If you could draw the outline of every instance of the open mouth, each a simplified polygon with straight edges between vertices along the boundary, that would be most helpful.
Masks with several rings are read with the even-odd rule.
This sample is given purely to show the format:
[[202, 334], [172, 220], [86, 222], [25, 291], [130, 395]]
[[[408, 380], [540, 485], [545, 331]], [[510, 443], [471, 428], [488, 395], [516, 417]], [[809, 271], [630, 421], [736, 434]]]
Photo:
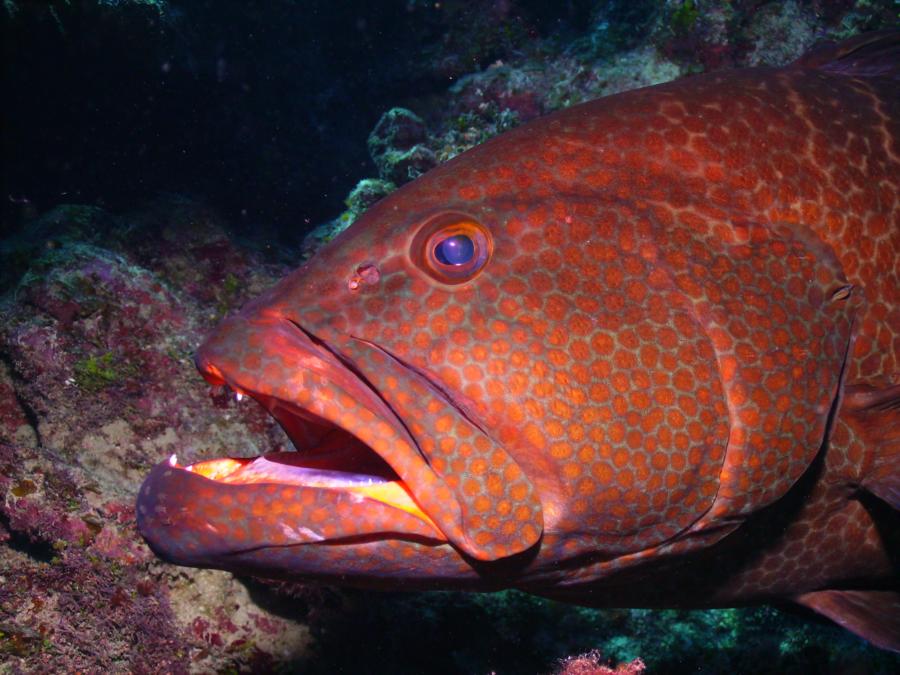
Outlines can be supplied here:
[[[170, 465], [219, 483], [232, 485], [273, 484], [349, 492], [390, 506], [415, 516], [432, 527], [439, 538], [444, 539], [439, 529], [417, 503], [405, 484], [391, 466], [367, 445], [347, 431], [301, 408], [270, 396], [243, 392], [233, 392], [238, 401], [248, 396], [264, 407], [278, 422], [294, 445], [295, 451], [276, 451], [253, 458], [217, 458], [180, 467], [174, 455], [170, 460]], [[207, 379], [230, 390], [230, 386], [207, 370], [204, 374]]]
[[307, 330], [281, 312], [260, 304], [226, 320], [198, 351], [194, 360], [202, 376], [213, 386], [226, 387], [238, 397], [250, 396], [274, 417], [295, 446], [296, 452], [271, 452], [255, 458], [223, 458], [180, 466], [175, 458], [156, 467], [144, 482], [138, 498], [138, 525], [147, 540], [162, 556], [175, 561], [219, 561], [222, 555], [303, 544], [390, 540], [435, 545], [446, 544], [477, 560], [495, 560], [528, 550], [539, 541], [543, 530], [542, 504], [533, 483], [506, 449], [470, 418], [469, 409], [427, 375], [377, 344], [352, 336], [337, 335], [333, 344]]
[[[191, 475], [213, 483], [195, 483], [197, 490], [215, 488], [215, 494], [249, 495], [241, 498], [258, 504], [254, 518], [267, 519], [266, 494], [287, 495], [280, 502], [291, 515], [283, 519], [299, 525], [314, 513], [320, 522], [321, 541], [364, 535], [392, 538], [413, 536], [441, 543], [459, 538], [458, 506], [450, 493], [435, 488], [440, 481], [403, 421], [404, 413], [393, 408], [382, 395], [381, 387], [369, 381], [356, 363], [374, 348], [363, 345], [364, 354], [346, 355], [282, 314], [268, 313], [250, 320], [240, 315], [227, 319], [196, 353], [195, 362], [205, 381], [234, 395], [236, 399], [251, 398], [274, 418], [289, 438], [296, 451], [275, 451], [253, 458], [217, 458], [182, 466], [172, 457], [167, 469], [179, 469], [180, 485]], [[190, 512], [186, 497], [177, 506], [181, 514]], [[154, 481], [147, 481], [147, 490], [158, 490]], [[417, 379], [413, 372], [402, 376]], [[171, 486], [162, 491], [172, 495]]]

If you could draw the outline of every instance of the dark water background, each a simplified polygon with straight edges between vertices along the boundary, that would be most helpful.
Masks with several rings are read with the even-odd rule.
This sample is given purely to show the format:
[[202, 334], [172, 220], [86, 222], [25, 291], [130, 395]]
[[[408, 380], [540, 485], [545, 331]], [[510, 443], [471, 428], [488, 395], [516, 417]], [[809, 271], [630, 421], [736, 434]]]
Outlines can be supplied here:
[[[92, 2], [24, 2], [12, 17], [2, 12], [3, 75], [3, 224], [8, 228], [18, 223], [18, 207], [26, 199], [40, 212], [61, 202], [101, 204], [113, 210], [129, 207], [161, 192], [190, 193], [215, 207], [236, 225], [266, 222], [285, 227], [328, 219], [340, 212], [343, 200], [359, 178], [375, 173], [366, 149], [366, 137], [385, 110], [415, 97], [443, 93], [455, 79], [515, 50], [524, 39], [586, 29], [592, 4], [583, 0], [562, 2], [519, 1], [506, 19], [515, 25], [514, 38], [472, 50], [466, 44], [465, 21], [483, 12], [486, 3], [451, 3], [451, 10], [429, 3], [396, 1], [352, 2], [279, 0], [272, 2], [202, 1], [153, 5]], [[446, 43], [448, 29], [460, 45]]]

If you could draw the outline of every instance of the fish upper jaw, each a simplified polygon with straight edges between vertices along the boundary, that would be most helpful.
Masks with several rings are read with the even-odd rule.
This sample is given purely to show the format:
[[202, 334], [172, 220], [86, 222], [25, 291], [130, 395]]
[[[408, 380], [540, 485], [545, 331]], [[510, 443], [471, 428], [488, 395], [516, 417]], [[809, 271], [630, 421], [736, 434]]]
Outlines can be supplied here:
[[481, 561], [494, 561], [515, 556], [520, 561], [537, 552], [544, 530], [544, 508], [535, 481], [538, 477], [533, 468], [528, 474], [515, 456], [474, 418], [466, 405], [425, 371], [415, 367], [387, 349], [366, 339], [352, 337], [341, 344], [342, 351], [361, 375], [394, 411], [438, 482], [420, 493], [421, 484], [408, 484], [427, 512], [431, 513], [426, 500], [439, 490], [443, 501], [448, 490], [459, 515], [453, 523], [453, 535], [444, 529], [453, 543], [469, 556]]

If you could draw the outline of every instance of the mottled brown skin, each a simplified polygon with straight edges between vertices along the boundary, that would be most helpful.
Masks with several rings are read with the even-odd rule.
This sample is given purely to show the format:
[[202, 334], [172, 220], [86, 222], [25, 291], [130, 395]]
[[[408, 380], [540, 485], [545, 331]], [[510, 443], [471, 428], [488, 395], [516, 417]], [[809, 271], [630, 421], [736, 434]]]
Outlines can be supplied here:
[[[892, 73], [850, 68], [839, 47], [784, 69], [755, 69], [696, 77], [578, 105], [503, 135], [434, 170], [381, 202], [306, 265], [222, 325], [196, 356], [203, 375], [260, 400], [312, 457], [317, 438], [336, 425], [386, 460], [431, 521], [346, 491], [260, 484], [226, 485], [165, 464], [154, 470], [139, 498], [139, 524], [154, 549], [177, 563], [388, 587], [521, 588], [544, 595], [593, 605], [712, 606], [791, 597], [853, 583], [865, 589], [897, 588], [897, 562], [890, 559], [898, 513], [863, 489], [896, 475], [897, 447], [874, 433], [858, 390], [882, 391], [900, 381], [900, 88]], [[420, 251], [425, 234], [459, 220], [473, 221], [492, 241], [489, 261], [460, 284], [436, 278]]]

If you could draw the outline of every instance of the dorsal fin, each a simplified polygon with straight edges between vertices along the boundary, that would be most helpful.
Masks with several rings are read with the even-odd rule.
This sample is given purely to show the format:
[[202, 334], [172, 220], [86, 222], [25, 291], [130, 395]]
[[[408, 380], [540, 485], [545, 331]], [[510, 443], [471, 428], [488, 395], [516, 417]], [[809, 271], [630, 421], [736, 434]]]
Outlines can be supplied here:
[[900, 29], [888, 29], [859, 35], [837, 43], [830, 42], [819, 45], [796, 61], [795, 66], [822, 70], [832, 73], [857, 77], [873, 77], [878, 76], [900, 79]]

